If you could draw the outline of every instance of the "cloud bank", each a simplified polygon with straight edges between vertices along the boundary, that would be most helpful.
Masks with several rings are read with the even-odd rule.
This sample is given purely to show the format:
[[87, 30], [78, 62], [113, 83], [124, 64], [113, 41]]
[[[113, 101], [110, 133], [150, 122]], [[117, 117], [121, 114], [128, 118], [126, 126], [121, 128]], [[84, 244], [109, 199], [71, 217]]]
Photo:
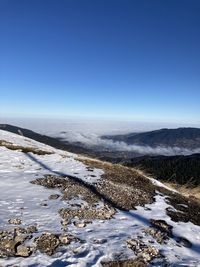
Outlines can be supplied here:
[[145, 155], [151, 154], [154, 155], [164, 155], [168, 156], [177, 155], [188, 155], [196, 153], [200, 153], [200, 148], [194, 149], [189, 149], [178, 147], [165, 147], [161, 146], [153, 147], [147, 146], [133, 145], [129, 145], [124, 142], [119, 141], [115, 141], [107, 139], [103, 139], [99, 136], [96, 134], [85, 134], [78, 132], [66, 132], [61, 134], [60, 135], [61, 138], [72, 143], [78, 143], [86, 147], [96, 149], [107, 150], [116, 151], [120, 151], [133, 152]]

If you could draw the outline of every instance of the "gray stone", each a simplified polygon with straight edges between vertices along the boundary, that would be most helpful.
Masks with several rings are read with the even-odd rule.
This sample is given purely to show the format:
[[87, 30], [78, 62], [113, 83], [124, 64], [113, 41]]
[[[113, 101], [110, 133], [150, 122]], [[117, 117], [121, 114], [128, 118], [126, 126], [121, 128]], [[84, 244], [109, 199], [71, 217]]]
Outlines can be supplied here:
[[36, 249], [40, 250], [41, 252], [46, 254], [50, 256], [54, 253], [56, 249], [59, 245], [60, 244], [60, 240], [59, 240], [58, 236], [50, 233], [45, 233], [40, 236], [40, 237], [35, 239], [36, 247]]
[[8, 220], [9, 224], [11, 224], [20, 225], [22, 222], [22, 220], [18, 218], [12, 218]]
[[49, 196], [49, 200], [55, 200], [59, 198], [61, 196], [58, 194], [53, 194]]
[[23, 257], [27, 257], [30, 256], [31, 253], [30, 248], [23, 245], [19, 245], [18, 247], [17, 245], [17, 251], [16, 255]]

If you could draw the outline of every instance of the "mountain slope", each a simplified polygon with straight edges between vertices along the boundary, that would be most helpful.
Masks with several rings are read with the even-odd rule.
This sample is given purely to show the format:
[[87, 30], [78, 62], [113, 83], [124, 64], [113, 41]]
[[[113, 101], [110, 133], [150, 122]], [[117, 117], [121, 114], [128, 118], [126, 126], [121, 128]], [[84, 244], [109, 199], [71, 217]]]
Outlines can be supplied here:
[[162, 129], [148, 132], [138, 133], [132, 133], [125, 135], [108, 136], [104, 136], [104, 138], [111, 139], [115, 141], [122, 141], [130, 145], [130, 144], [134, 144], [138, 145], [155, 147], [158, 146], [162, 146], [167, 147], [165, 146], [174, 147], [179, 147], [191, 149], [199, 148], [200, 146], [200, 129], [198, 128], [179, 128], [175, 129]]
[[[6, 266], [116, 266], [121, 262], [121, 264], [129, 263], [133, 266], [149, 266], [153, 265], [164, 266], [171, 264], [181, 264], [187, 266], [200, 264], [199, 255], [200, 241], [200, 208], [198, 203], [166, 188], [156, 180], [147, 178], [137, 170], [80, 156], [45, 145], [25, 137], [0, 130], [0, 241], [0, 265]], [[39, 149], [43, 154], [37, 153]]]
[[86, 148], [83, 149], [82, 147], [75, 144], [71, 145], [69, 142], [60, 140], [57, 138], [52, 137], [45, 135], [40, 134], [35, 132], [28, 129], [22, 128], [20, 127], [7, 124], [0, 124], [0, 130], [2, 130], [20, 135], [22, 135], [25, 137], [27, 137], [39, 142], [46, 144], [58, 149], [61, 149], [76, 153], [84, 152], [88, 152]]
[[187, 184], [191, 186], [196, 186], [200, 185], [200, 154], [193, 154], [186, 156], [179, 155], [181, 156], [144, 156], [136, 158], [129, 159], [122, 162], [125, 166], [134, 167], [142, 169], [159, 180], [164, 181], [173, 182], [180, 185], [184, 185]]

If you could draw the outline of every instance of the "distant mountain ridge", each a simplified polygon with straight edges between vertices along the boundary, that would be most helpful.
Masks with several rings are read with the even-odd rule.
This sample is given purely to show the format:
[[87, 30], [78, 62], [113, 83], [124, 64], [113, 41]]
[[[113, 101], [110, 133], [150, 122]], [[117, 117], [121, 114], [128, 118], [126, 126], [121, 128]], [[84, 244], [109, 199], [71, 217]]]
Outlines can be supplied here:
[[7, 124], [0, 124], [0, 130], [3, 130], [20, 135], [30, 138], [34, 140], [51, 146], [55, 148], [60, 149], [66, 150], [70, 152], [77, 153], [85, 152], [88, 150], [84, 149], [84, 151], [80, 146], [76, 145], [71, 145], [69, 142], [60, 140], [57, 138], [52, 137], [45, 135], [40, 134], [28, 129], [22, 128], [20, 127]]
[[158, 146], [162, 146], [167, 147], [165, 146], [174, 147], [180, 147], [184, 148], [193, 149], [200, 147], [200, 128], [185, 127], [185, 128], [170, 129], [164, 128], [163, 129], [146, 132], [138, 133], [132, 133], [123, 135], [107, 136], [103, 136], [102, 138], [106, 139], [110, 139], [114, 141], [122, 141], [130, 145], [134, 145], [132, 144], [138, 145], [155, 147]]

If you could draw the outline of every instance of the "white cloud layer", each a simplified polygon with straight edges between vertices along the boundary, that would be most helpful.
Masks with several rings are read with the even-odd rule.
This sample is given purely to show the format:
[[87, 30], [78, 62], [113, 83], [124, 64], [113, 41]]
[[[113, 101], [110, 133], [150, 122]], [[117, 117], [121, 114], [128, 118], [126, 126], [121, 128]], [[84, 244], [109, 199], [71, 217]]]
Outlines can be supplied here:
[[154, 147], [147, 146], [133, 145], [129, 145], [124, 142], [119, 141], [115, 141], [107, 139], [103, 139], [99, 136], [96, 134], [85, 134], [78, 132], [68, 132], [61, 134], [60, 137], [70, 142], [75, 143], [80, 143], [87, 147], [94, 148], [98, 148], [115, 151], [123, 151], [134, 152], [146, 155], [146, 154], [163, 155], [169, 156], [172, 155], [189, 155], [195, 153], [200, 153], [200, 148], [194, 149], [192, 150], [184, 148], [176, 147], [164, 147], [160, 146]]

